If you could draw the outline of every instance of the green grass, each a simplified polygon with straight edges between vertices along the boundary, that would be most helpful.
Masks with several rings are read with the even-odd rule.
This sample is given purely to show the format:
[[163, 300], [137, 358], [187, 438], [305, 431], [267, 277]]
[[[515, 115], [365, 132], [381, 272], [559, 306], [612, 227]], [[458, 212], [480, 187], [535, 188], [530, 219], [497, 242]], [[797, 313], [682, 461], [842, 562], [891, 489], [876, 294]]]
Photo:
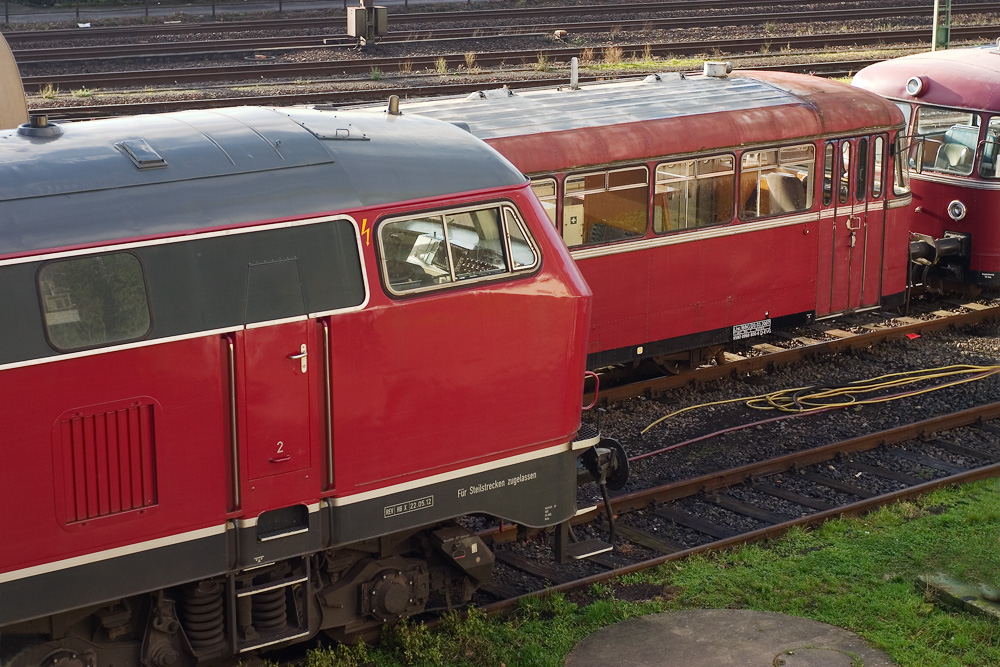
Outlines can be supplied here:
[[[913, 585], [917, 575], [943, 572], [974, 584], [1000, 585], [1000, 481], [991, 480], [937, 492], [917, 501], [898, 504], [858, 519], [833, 520], [814, 530], [795, 530], [779, 540], [667, 564], [655, 571], [626, 576], [613, 584], [594, 586], [580, 605], [561, 595], [526, 602], [502, 619], [488, 618], [474, 610], [465, 621], [452, 616], [434, 633], [419, 625], [405, 624], [386, 630], [378, 647], [338, 647], [311, 653], [308, 667], [337, 667], [364, 664], [377, 667], [448, 665], [527, 667], [557, 667], [579, 639], [603, 626], [643, 614], [680, 609], [703, 608], [755, 609], [805, 617], [849, 629], [890, 654], [900, 667], [946, 667], [1000, 665], [1000, 624], [969, 613], [952, 611], [926, 599]], [[636, 591], [652, 591], [646, 599], [637, 599]]]

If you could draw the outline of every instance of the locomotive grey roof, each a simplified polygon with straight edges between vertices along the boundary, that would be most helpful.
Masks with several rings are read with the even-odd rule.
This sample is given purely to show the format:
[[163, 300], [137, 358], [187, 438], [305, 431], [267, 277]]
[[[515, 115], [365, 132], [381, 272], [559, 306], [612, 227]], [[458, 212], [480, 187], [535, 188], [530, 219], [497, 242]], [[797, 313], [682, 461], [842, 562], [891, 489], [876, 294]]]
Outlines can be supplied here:
[[583, 85], [576, 91], [568, 87], [520, 91], [496, 90], [485, 91], [462, 98], [446, 98], [403, 104], [403, 113], [413, 113], [451, 122], [466, 124], [475, 135], [483, 140], [529, 133], [553, 132], [583, 127], [591, 127], [796, 103], [799, 99], [785, 90], [756, 79], [740, 77], [685, 76], [678, 73], [668, 73], [620, 83]]
[[62, 134], [51, 138], [27, 136], [14, 130], [0, 132], [0, 256], [30, 251], [334, 211], [523, 183], [525, 177], [493, 150], [458, 127], [414, 116], [391, 116], [378, 111], [351, 112], [240, 107], [61, 124]]

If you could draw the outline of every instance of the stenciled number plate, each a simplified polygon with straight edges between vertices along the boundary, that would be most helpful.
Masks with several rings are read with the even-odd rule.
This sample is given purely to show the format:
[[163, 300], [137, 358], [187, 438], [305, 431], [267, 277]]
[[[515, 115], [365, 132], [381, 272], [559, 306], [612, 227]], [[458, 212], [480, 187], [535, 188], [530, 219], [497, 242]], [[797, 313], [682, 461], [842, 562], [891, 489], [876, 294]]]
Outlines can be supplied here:
[[771, 333], [772, 329], [771, 324], [771, 318], [759, 321], [740, 324], [733, 326], [733, 340], [739, 340], [761, 335]]

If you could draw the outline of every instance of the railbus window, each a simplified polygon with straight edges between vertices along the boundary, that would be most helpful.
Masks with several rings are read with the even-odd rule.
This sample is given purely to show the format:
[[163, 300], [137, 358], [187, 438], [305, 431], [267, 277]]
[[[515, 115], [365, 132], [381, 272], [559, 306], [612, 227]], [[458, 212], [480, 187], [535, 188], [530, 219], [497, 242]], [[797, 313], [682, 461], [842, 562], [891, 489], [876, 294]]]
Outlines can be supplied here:
[[907, 137], [898, 133], [895, 144], [893, 166], [893, 191], [896, 196], [901, 196], [909, 193], [909, 172], [905, 167], [906, 145]]
[[735, 159], [731, 154], [659, 164], [656, 169], [655, 180], [653, 220], [653, 229], [658, 233], [727, 223], [732, 220], [734, 211]]
[[825, 148], [824, 169], [822, 203], [823, 206], [828, 206], [832, 203], [835, 174], [835, 143], [827, 143]]
[[855, 195], [856, 201], [861, 202], [865, 200], [867, 191], [868, 169], [868, 137], [863, 137], [858, 139], [857, 144], [857, 166], [855, 190]]
[[740, 218], [746, 219], [807, 210], [813, 205], [813, 176], [815, 172], [815, 148], [811, 143], [779, 148], [744, 152], [741, 158], [739, 188]]
[[647, 231], [649, 185], [647, 168], [643, 166], [567, 176], [564, 185], [563, 210], [563, 239], [569, 247], [602, 243], [643, 236]]
[[883, 190], [884, 172], [883, 168], [884, 160], [885, 141], [883, 136], [876, 136], [873, 140], [872, 149], [873, 159], [873, 163], [871, 187], [871, 194], [872, 198], [876, 199], [880, 198]]
[[553, 225], [556, 225], [557, 219], [557, 181], [553, 178], [543, 178], [531, 181], [531, 186], [536, 196], [541, 202]]
[[986, 131], [985, 137], [981, 144], [979, 172], [980, 177], [992, 179], [1000, 178], [1000, 117], [995, 116], [989, 119]]
[[38, 273], [38, 286], [47, 338], [54, 348], [61, 351], [75, 350], [141, 339], [150, 331], [151, 323], [146, 284], [141, 265], [136, 256], [126, 251], [111, 254], [88, 256], [55, 261], [44, 265]]
[[842, 155], [841, 164], [841, 171], [839, 191], [839, 204], [847, 204], [849, 200], [850, 188], [851, 162], [851, 142], [845, 139], [841, 145], [841, 151]]
[[911, 155], [911, 166], [924, 170], [963, 175], [971, 175], [978, 142], [980, 119], [978, 114], [958, 110], [919, 106], [916, 113], [915, 155]]
[[381, 225], [379, 233], [383, 272], [390, 291], [397, 294], [532, 270], [538, 263], [538, 251], [519, 215], [510, 205], [475, 207], [388, 221]]
[[912, 111], [913, 111], [910, 105], [906, 103], [897, 101], [895, 104], [902, 112], [905, 120], [905, 128], [904, 130], [905, 134], [910, 134], [910, 128]]

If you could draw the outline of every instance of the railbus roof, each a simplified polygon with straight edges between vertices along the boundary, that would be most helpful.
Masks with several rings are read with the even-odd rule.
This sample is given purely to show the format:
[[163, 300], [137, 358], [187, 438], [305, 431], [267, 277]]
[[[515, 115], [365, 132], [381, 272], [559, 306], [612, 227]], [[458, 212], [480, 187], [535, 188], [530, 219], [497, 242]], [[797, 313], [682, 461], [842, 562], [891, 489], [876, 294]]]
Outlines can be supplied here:
[[814, 137], [844, 135], [902, 125], [902, 115], [891, 103], [865, 91], [814, 76], [770, 72], [744, 71], [721, 77], [668, 73], [631, 81], [582, 85], [576, 90], [567, 87], [518, 91], [486, 91], [463, 98], [444, 98], [404, 103], [403, 111], [466, 125], [472, 133], [490, 143], [527, 174], [710, 150], [716, 148], [783, 142]]
[[[992, 112], [1000, 111], [1000, 47], [990, 46], [950, 49], [914, 54], [876, 63], [861, 70], [853, 79], [852, 84], [891, 99], [945, 107]], [[922, 79], [918, 94], [910, 95], [906, 89], [907, 82], [914, 78]]]

